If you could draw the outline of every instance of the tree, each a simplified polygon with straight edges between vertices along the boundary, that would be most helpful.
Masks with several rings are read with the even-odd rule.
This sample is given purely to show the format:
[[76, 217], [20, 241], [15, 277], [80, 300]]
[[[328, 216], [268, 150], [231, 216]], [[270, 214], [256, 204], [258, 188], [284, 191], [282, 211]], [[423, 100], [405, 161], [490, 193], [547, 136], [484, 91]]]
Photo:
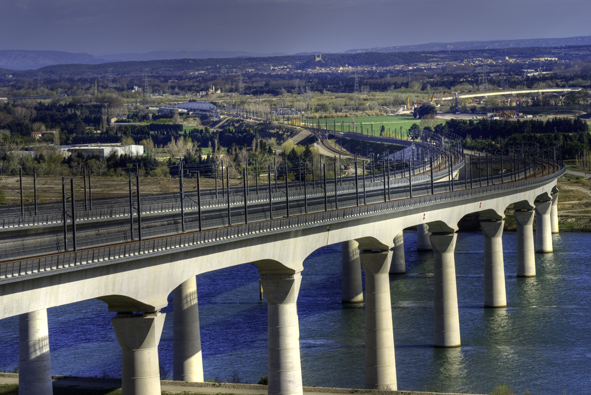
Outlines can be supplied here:
[[303, 158], [305, 162], [309, 162], [313, 155], [309, 144], [306, 144], [304, 151], [302, 155]]
[[180, 122], [180, 120], [178, 108], [175, 107], [173, 112], [172, 123], [175, 124], [179, 124]]
[[486, 107], [492, 109], [499, 107], [499, 101], [495, 98], [491, 97], [487, 97], [484, 102]]
[[155, 146], [153, 140], [150, 138], [146, 139], [143, 139], [138, 143], [144, 147], [144, 151], [148, 156], [152, 156], [154, 154], [155, 150]]
[[421, 129], [419, 125], [415, 123], [413, 123], [409, 129], [408, 132], [408, 136], [413, 139], [418, 137], [420, 135]]
[[192, 142], [191, 138], [179, 137], [176, 141], [173, 136], [170, 141], [165, 147], [166, 151], [172, 158], [183, 157], [188, 154], [194, 156], [197, 148], [197, 145]]
[[330, 112], [331, 108], [329, 104], [325, 102], [324, 103], [320, 103], [317, 107], [317, 112], [321, 112], [326, 113]]
[[434, 105], [423, 105], [414, 109], [413, 114], [414, 118], [423, 119], [430, 119], [434, 118], [437, 114], [437, 111]]
[[121, 145], [124, 146], [135, 145], [135, 142], [133, 138], [129, 136], [123, 136], [121, 140]]
[[181, 156], [181, 148], [180, 150], [179, 145], [173, 136], [172, 138], [171, 136], [171, 140], [165, 147], [166, 152], [170, 155], [171, 159], [176, 157]]
[[438, 124], [438, 121], [432, 118], [422, 118], [420, 122], [420, 128], [424, 130], [425, 129], [427, 128], [432, 129]]

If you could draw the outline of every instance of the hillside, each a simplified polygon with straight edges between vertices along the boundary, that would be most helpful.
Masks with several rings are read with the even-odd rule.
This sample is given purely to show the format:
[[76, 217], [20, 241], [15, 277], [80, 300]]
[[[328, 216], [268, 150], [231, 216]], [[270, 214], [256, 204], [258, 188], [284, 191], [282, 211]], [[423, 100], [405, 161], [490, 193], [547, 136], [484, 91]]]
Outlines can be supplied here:
[[15, 70], [31, 70], [50, 65], [65, 64], [95, 64], [101, 62], [92, 55], [85, 53], [72, 53], [56, 51], [38, 51], [16, 50], [0, 50], [0, 68]]
[[585, 46], [591, 45], [591, 36], [579, 36], [581, 37], [557, 38], [525, 39], [509, 40], [481, 41], [468, 41], [448, 43], [441, 43], [439, 42], [415, 45], [411, 45], [371, 48], [369, 49], [355, 49], [346, 51], [346, 53], [383, 52], [381, 53], [396, 52], [423, 51], [453, 51], [476, 50], [539, 47]]
[[[291, 55], [259, 54], [235, 51], [166, 51], [143, 53], [128, 53], [97, 56], [86, 53], [74, 53], [51, 51], [0, 50], [0, 69], [19, 70], [35, 70], [58, 65], [100, 65], [101, 72], [108, 68], [126, 69], [131, 65], [136, 66], [138, 62], [143, 62], [141, 66], [150, 69], [174, 67], [184, 64], [192, 64], [199, 68], [215, 65], [231, 68], [267, 66], [272, 62], [274, 66], [281, 65], [299, 65], [299, 69], [313, 69], [319, 65], [315, 63], [313, 53], [303, 53]], [[524, 49], [533, 48], [539, 53], [541, 49], [591, 46], [591, 35], [581, 37], [509, 40], [483, 41], [471, 41], [448, 43], [434, 43], [348, 50], [342, 53], [324, 54], [323, 60], [331, 62], [329, 66], [362, 65], [371, 65], [390, 62], [422, 61], [421, 56], [411, 55], [421, 53], [424, 59], [439, 53], [445, 53], [451, 61], [465, 58], [473, 52], [482, 52], [482, 56], [489, 56], [491, 51], [508, 56], [514, 56]], [[380, 53], [388, 56], [378, 59], [370, 55]], [[41, 71], [52, 72], [57, 69], [50, 68]], [[158, 63], [165, 61], [173, 62], [166, 64]], [[418, 59], [408, 59], [414, 56]], [[401, 59], [400, 54], [405, 54]], [[64, 72], [63, 67], [59, 71]]]
[[137, 75], [139, 69], [148, 75], [189, 75], [196, 73], [207, 75], [238, 73], [245, 69], [252, 69], [251, 74], [266, 74], [273, 68], [283, 68], [292, 70], [313, 71], [320, 67], [326, 68], [353, 67], [390, 67], [394, 65], [405, 65], [436, 62], [442, 64], [453, 62], [463, 62], [467, 59], [480, 58], [499, 60], [508, 57], [515, 59], [525, 59], [545, 57], [556, 57], [563, 61], [591, 61], [591, 45], [589, 46], [557, 47], [533, 47], [523, 48], [466, 50], [460, 51], [390, 52], [339, 53], [322, 55], [322, 61], [316, 61], [314, 56], [305, 56], [301, 55], [264, 57], [213, 59], [183, 59], [117, 62], [94, 64], [62, 64], [43, 67], [36, 70], [9, 71], [8, 73], [33, 78], [40, 73], [62, 78], [77, 77], [90, 74]]

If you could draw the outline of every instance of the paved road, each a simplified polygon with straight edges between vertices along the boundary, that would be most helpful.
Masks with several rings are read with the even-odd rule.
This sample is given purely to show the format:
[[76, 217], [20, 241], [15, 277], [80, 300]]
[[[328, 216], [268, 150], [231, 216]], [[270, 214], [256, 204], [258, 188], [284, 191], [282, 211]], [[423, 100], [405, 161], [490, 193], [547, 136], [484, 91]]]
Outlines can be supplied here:
[[591, 173], [576, 171], [567, 169], [566, 172], [568, 174], [584, 177], [586, 179], [591, 178]]

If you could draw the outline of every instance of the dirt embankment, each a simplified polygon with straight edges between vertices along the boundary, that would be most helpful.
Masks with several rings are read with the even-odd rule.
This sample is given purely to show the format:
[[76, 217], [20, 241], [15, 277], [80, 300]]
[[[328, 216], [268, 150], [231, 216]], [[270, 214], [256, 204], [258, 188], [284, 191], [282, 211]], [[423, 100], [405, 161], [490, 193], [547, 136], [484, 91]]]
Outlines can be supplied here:
[[[127, 197], [129, 193], [129, 180], [125, 177], [92, 177], [92, 199], [123, 197]], [[37, 177], [37, 203], [62, 202], [62, 177]], [[140, 182], [140, 192], [142, 196], [175, 192], [179, 192], [179, 178], [141, 177]], [[0, 205], [20, 206], [20, 186], [19, 177], [5, 176], [0, 176], [0, 183], [4, 197]], [[23, 177], [23, 201], [25, 205], [34, 203], [34, 186], [32, 177]], [[75, 178], [74, 189], [76, 200], [84, 200], [84, 184], [82, 176]], [[213, 189], [215, 180], [211, 178], [201, 177], [201, 189]], [[190, 193], [195, 191], [195, 179], [185, 179], [185, 191]], [[230, 179], [231, 186], [241, 186], [241, 179]], [[70, 195], [70, 180], [66, 178], [66, 194]], [[135, 195], [135, 179], [133, 179], [133, 186]], [[222, 184], [218, 183], [218, 187]]]
[[559, 226], [561, 231], [587, 232], [591, 232], [591, 180], [585, 179], [578, 177], [567, 177], [559, 178], [558, 187], [559, 191], [558, 200], [558, 206]]

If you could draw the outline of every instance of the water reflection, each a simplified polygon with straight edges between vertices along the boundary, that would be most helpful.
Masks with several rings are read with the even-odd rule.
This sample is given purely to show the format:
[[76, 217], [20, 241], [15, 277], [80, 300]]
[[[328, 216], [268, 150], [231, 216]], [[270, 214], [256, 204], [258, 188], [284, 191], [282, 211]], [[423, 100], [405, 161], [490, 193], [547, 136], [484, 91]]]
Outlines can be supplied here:
[[454, 388], [458, 389], [454, 391], [462, 392], [461, 388], [466, 388], [467, 373], [466, 362], [464, 355], [464, 350], [460, 347], [456, 348], [433, 348], [435, 371], [434, 380], [435, 386], [434, 391], [438, 391], [441, 385], [445, 382], [445, 387], [449, 388], [450, 384]]
[[531, 306], [535, 306], [540, 299], [540, 293], [543, 292], [541, 287], [541, 283], [538, 279], [538, 277], [526, 277], [517, 279], [518, 296], [520, 303]]
[[486, 335], [492, 343], [496, 343], [505, 339], [512, 329], [511, 324], [509, 309], [505, 308], [486, 308], [484, 318], [487, 331]]

